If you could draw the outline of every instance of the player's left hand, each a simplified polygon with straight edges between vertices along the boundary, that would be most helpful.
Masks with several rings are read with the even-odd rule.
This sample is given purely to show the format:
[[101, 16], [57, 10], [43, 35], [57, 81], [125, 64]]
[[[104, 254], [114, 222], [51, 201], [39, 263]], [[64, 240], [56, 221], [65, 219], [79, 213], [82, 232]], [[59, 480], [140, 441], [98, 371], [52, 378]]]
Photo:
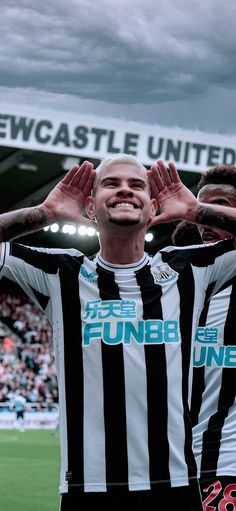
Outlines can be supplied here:
[[176, 220], [183, 219], [194, 222], [196, 217], [196, 213], [199, 206], [199, 202], [189, 189], [181, 181], [178, 173], [176, 167], [173, 162], [170, 161], [167, 168], [162, 160], [158, 160], [148, 171], [148, 178], [152, 197], [156, 199], [158, 205], [160, 210], [160, 214], [153, 218], [149, 227], [156, 224], [163, 223], [167, 223]]

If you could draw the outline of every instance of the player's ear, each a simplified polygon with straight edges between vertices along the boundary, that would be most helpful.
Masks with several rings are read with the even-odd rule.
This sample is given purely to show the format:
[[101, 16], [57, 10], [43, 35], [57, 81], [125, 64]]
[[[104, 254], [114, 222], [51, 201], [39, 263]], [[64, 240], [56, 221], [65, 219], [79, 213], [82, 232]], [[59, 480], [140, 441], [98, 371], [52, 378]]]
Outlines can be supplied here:
[[96, 215], [95, 211], [94, 198], [95, 197], [90, 196], [86, 198], [85, 205], [86, 212], [88, 216], [90, 219], [94, 219]]
[[158, 207], [156, 199], [152, 198], [151, 201], [151, 209], [150, 207], [151, 211], [150, 214], [151, 219], [155, 217], [156, 215], [156, 214]]
[[150, 210], [150, 214], [149, 219], [147, 225], [147, 230], [153, 224], [153, 220], [156, 216], [157, 211], [158, 207], [156, 199], [152, 198], [154, 199], [151, 199]]

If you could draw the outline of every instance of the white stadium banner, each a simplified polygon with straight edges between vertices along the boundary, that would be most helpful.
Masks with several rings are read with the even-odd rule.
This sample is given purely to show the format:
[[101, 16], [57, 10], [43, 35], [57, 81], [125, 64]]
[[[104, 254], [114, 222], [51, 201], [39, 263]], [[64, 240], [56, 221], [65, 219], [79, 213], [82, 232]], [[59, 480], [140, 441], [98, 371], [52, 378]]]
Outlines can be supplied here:
[[219, 163], [236, 164], [236, 136], [215, 134], [196, 131], [184, 130], [180, 128], [169, 128], [158, 125], [151, 125], [108, 118], [95, 117], [76, 114], [61, 113], [52, 111], [43, 111], [32, 108], [26, 110], [0, 105], [0, 145], [4, 146], [27, 149], [80, 157], [99, 159], [119, 152], [123, 152], [135, 155], [144, 165], [149, 165], [159, 158], [167, 162], [172, 159], [180, 170], [200, 172]]
[[[55, 429], [57, 424], [58, 418], [58, 412], [48, 412], [44, 411], [42, 412], [26, 412], [24, 419], [24, 429]], [[0, 413], [0, 429], [14, 429], [16, 426], [16, 415], [14, 412], [6, 411]]]

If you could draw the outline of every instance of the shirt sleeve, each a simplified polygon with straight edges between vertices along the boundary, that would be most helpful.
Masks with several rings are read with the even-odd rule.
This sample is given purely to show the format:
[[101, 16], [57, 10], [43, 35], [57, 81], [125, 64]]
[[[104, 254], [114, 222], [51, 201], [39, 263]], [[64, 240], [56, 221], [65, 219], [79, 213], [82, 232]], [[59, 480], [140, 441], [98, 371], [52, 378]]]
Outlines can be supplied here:
[[44, 268], [37, 265], [37, 258], [39, 259], [40, 254], [44, 255], [45, 267], [46, 269], [46, 260], [49, 255], [43, 250], [34, 249], [32, 248], [17, 244], [12, 244], [7, 242], [2, 244], [2, 250], [0, 264], [0, 277], [5, 277], [19, 285], [34, 302], [42, 309], [42, 300], [38, 300], [39, 294], [45, 297], [44, 301], [46, 304], [50, 296], [50, 281], [52, 278], [52, 274], [48, 274], [44, 269]]
[[206, 267], [206, 273], [205, 277], [208, 284], [213, 284], [211, 296], [215, 294], [229, 281], [236, 276], [236, 257], [235, 238], [230, 238], [210, 245], [206, 245], [202, 246], [202, 259], [200, 256], [200, 252], [196, 255], [199, 257], [199, 261], [196, 260], [195, 263], [197, 266], [201, 266], [201, 258], [203, 263]]

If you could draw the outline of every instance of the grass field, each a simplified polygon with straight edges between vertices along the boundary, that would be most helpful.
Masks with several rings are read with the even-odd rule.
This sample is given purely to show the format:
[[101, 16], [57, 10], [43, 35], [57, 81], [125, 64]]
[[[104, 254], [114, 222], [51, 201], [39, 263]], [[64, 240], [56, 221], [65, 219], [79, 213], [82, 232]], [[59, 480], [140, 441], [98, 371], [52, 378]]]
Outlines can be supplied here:
[[53, 436], [51, 431], [47, 430], [27, 430], [23, 433], [13, 430], [0, 430], [0, 511], [58, 511], [59, 505], [59, 496], [58, 492], [59, 480], [60, 459], [59, 450], [59, 440], [58, 436]]

